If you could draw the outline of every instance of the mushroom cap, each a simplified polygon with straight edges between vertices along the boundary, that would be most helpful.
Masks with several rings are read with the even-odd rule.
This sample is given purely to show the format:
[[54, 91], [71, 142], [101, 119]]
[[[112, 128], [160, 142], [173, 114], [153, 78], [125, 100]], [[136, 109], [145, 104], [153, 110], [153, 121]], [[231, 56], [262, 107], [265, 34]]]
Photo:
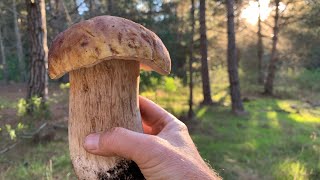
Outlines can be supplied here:
[[159, 37], [154, 33], [141, 25], [129, 20], [123, 18], [111, 16], [100, 16], [77, 23], [58, 35], [54, 40], [49, 51], [48, 62], [49, 75], [52, 79], [56, 79], [73, 70], [85, 67], [90, 67], [103, 61], [110, 60], [134, 60], [139, 61], [142, 69], [151, 69], [161, 74], [166, 75], [170, 73], [171, 69], [171, 59], [168, 51]]

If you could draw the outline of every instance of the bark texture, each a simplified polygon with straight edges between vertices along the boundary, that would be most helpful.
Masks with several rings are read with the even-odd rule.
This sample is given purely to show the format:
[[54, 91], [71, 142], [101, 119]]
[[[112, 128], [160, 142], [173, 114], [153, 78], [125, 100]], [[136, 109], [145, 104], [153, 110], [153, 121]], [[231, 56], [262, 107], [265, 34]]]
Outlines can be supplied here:
[[[27, 9], [28, 15], [28, 21], [30, 44], [31, 48], [30, 75], [28, 83], [27, 94], [27, 99], [29, 100], [33, 97], [42, 97], [42, 103], [44, 103], [47, 98], [48, 89], [47, 88], [48, 83], [47, 70], [47, 61], [48, 55], [47, 38], [46, 19], [45, 4], [45, 0], [26, 0]], [[29, 112], [32, 112], [32, 106], [29, 110]]]
[[3, 79], [4, 79], [7, 84], [8, 82], [8, 76], [7, 69], [6, 58], [4, 45], [3, 41], [2, 30], [0, 25], [0, 47], [1, 55], [3, 70]]
[[200, 0], [200, 41], [201, 61], [201, 71], [202, 83], [203, 95], [204, 99], [202, 103], [203, 105], [207, 105], [212, 104], [211, 92], [210, 83], [209, 73], [208, 66], [208, 62], [207, 58], [208, 56], [207, 52], [207, 48], [206, 21], [206, 4], [205, 0]]
[[73, 23], [72, 19], [70, 15], [66, 5], [65, 4], [64, 0], [61, 0], [61, 3], [64, 11], [68, 26], [71, 26]]
[[74, 8], [74, 10], [75, 14], [79, 15], [79, 6], [77, 2], [77, 0], [73, 0]]
[[140, 113], [138, 104], [139, 62], [135, 61], [121, 60], [106, 61], [89, 68], [81, 68], [70, 73], [70, 101], [69, 112], [70, 116], [69, 123], [69, 146], [71, 157], [75, 171], [79, 179], [145, 179], [135, 163], [119, 157], [103, 157], [94, 155], [87, 153], [83, 147], [83, 141], [89, 133], [98, 132], [109, 130], [114, 127], [122, 127], [139, 132], [143, 132]]
[[238, 74], [237, 52], [236, 45], [235, 37], [234, 16], [234, 0], [227, 0], [227, 15], [228, 19], [227, 23], [228, 31], [228, 58], [227, 56], [228, 64], [228, 71], [230, 87], [230, 91], [232, 104], [232, 111], [237, 114], [245, 112], [244, 111], [244, 109], [241, 97], [240, 90], [240, 84]]
[[16, 7], [16, 0], [13, 0], [12, 3], [12, 7], [14, 18], [13, 16], [14, 22], [14, 27], [16, 39], [16, 44], [17, 52], [19, 67], [20, 76], [20, 80], [25, 81], [26, 79], [26, 75], [25, 66], [23, 50], [21, 39], [20, 29], [18, 23], [18, 17]]
[[194, 4], [194, 0], [191, 0], [191, 7], [190, 11], [191, 27], [190, 44], [190, 50], [189, 67], [189, 106], [188, 117], [191, 118], [194, 116], [193, 105], [193, 66], [192, 68], [193, 61], [193, 57], [194, 41], [193, 37], [194, 39], [195, 20], [194, 13], [195, 9]]
[[113, 13], [113, 0], [108, 0], [108, 12], [111, 16]]
[[264, 88], [264, 93], [267, 95], [272, 95], [273, 93], [273, 89], [274, 81], [276, 70], [276, 65], [278, 61], [277, 50], [278, 39], [279, 27], [279, 18], [280, 18], [279, 14], [279, 10], [280, 0], [275, 0], [276, 7], [275, 11], [274, 22], [273, 32], [272, 47], [271, 55], [269, 64], [268, 69], [268, 73]]
[[94, 17], [96, 13], [96, 11], [95, 13], [96, 7], [95, 0], [89, 0], [89, 13], [90, 17]]
[[261, 9], [260, 0], [257, 0], [258, 4], [259, 11], [258, 24], [258, 29], [257, 33], [258, 39], [257, 45], [258, 51], [257, 49], [258, 63], [258, 82], [259, 84], [263, 84], [264, 83], [264, 79], [263, 62], [263, 58], [264, 50], [263, 43], [262, 28], [261, 23], [262, 25], [261, 16]]

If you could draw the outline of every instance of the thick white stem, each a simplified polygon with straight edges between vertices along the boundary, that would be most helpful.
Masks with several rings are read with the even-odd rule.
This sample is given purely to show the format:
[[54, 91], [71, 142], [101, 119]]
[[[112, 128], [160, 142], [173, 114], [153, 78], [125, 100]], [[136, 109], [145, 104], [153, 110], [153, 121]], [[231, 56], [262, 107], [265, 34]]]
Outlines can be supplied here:
[[[139, 82], [139, 62], [135, 61], [130, 61], [112, 60], [110, 61], [105, 61], [92, 67], [75, 70], [70, 73], [70, 107], [69, 112], [70, 116], [69, 123], [69, 146], [72, 162], [76, 173], [79, 179], [117, 179], [121, 178], [130, 179], [139, 179], [144, 178], [137, 166], [132, 162], [119, 157], [110, 157], [108, 158], [94, 155], [87, 153], [83, 147], [83, 142], [86, 136], [91, 133], [109, 130], [114, 127], [122, 127], [142, 133], [141, 117], [138, 104]], [[143, 177], [133, 177], [138, 172]]]

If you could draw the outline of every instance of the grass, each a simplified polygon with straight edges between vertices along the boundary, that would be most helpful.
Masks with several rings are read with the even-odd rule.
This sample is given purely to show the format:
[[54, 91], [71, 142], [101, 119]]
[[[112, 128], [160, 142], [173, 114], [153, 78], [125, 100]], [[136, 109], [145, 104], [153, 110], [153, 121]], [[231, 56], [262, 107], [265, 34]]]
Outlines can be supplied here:
[[[27, 152], [26, 153], [22, 152], [18, 154], [13, 154], [11, 151], [11, 154], [7, 155], [9, 158], [13, 158], [16, 160], [13, 162], [8, 162], [11, 160], [6, 157], [0, 157], [0, 163], [6, 163], [10, 164], [8, 169], [1, 173], [0, 179], [14, 179], [18, 180], [31, 179], [76, 179], [72, 169], [67, 144], [64, 142], [54, 142], [46, 144], [42, 144], [32, 145], [34, 146], [31, 150], [29, 142], [18, 146], [21, 148], [26, 148]], [[18, 157], [11, 157], [13, 156], [20, 156]]]
[[[249, 111], [250, 115], [245, 117], [236, 117], [230, 114], [228, 108], [223, 107], [215, 108], [201, 108], [197, 115], [201, 123], [199, 131], [192, 135], [201, 153], [224, 178], [229, 179], [237, 179], [242, 176], [242, 179], [308, 179], [320, 179], [320, 139], [317, 137], [320, 133], [320, 114], [316, 115], [310, 112], [308, 108], [299, 107], [299, 112], [292, 110], [291, 106], [297, 106], [302, 103], [295, 101], [268, 99], [264, 98], [252, 101], [245, 104], [247, 110]], [[319, 113], [320, 109], [316, 109], [315, 112]]]
[[[320, 107], [314, 107], [303, 101], [288, 99], [279, 99], [260, 97], [250, 97], [248, 102], [244, 103], [249, 115], [240, 117], [235, 116], [230, 113], [230, 101], [226, 84], [222, 84], [213, 87], [214, 93], [213, 97], [214, 101], [219, 102], [221, 106], [207, 107], [200, 107], [196, 109], [197, 122], [192, 129], [191, 135], [202, 156], [220, 175], [226, 179], [278, 179], [283, 180], [290, 179], [320, 179]], [[68, 153], [67, 141], [55, 141], [45, 144], [26, 143], [0, 156], [0, 179], [75, 179]], [[187, 100], [188, 96], [186, 87], [181, 87], [176, 92], [167, 93], [160, 91], [149, 91], [140, 93], [153, 100], [177, 116], [184, 114], [188, 107]], [[195, 99], [195, 103], [199, 104], [202, 98], [198, 95]], [[15, 103], [6, 101], [3, 105], [7, 107]], [[68, 102], [58, 95], [55, 100], [60, 98], [63, 104]], [[195, 94], [202, 94], [199, 88], [195, 88]], [[59, 103], [59, 99], [50, 103]]]
[[10, 108], [15, 108], [17, 103], [18, 102], [13, 102], [4, 97], [1, 97], [0, 95], [0, 111], [1, 109]]

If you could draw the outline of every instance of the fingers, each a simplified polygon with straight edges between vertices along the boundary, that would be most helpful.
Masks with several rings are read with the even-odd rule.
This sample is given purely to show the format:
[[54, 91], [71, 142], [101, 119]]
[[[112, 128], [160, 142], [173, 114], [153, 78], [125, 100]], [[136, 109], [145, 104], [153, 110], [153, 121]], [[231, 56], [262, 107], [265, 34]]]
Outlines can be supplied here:
[[148, 139], [148, 135], [143, 134], [139, 133], [123, 128], [115, 128], [112, 130], [107, 132], [91, 134], [87, 136], [83, 145], [87, 152], [98, 155], [105, 156], [119, 156], [136, 161], [139, 161], [138, 154], [140, 152], [144, 152], [144, 149], [146, 149], [146, 146], [150, 145], [150, 139]]
[[[160, 132], [168, 123], [174, 119], [174, 116], [169, 113], [159, 106], [150, 100], [141, 96], [139, 96], [139, 100], [140, 110], [143, 122], [145, 133], [151, 132], [148, 134], [156, 134]], [[149, 129], [151, 128], [152, 130]]]

